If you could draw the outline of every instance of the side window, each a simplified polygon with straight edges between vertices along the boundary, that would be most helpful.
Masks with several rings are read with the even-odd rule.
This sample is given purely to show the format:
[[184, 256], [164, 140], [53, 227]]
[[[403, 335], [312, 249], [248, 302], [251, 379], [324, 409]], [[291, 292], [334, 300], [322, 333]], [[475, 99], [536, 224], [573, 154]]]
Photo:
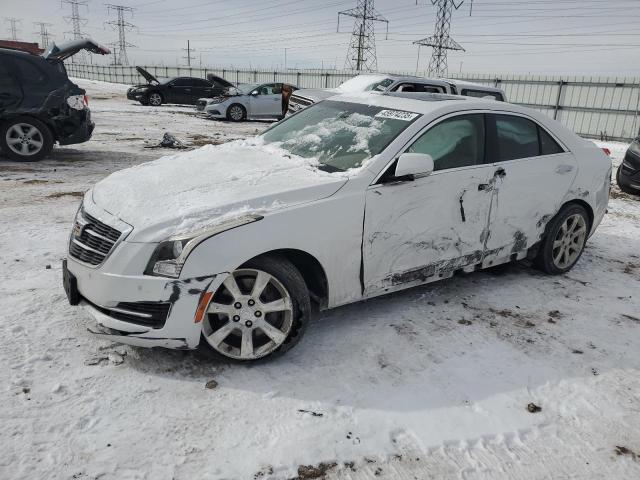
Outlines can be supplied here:
[[432, 93], [444, 93], [442, 87], [427, 84], [417, 83], [403, 83], [393, 88], [395, 92], [409, 92]]
[[434, 161], [434, 170], [440, 170], [480, 164], [484, 163], [484, 147], [485, 137], [484, 114], [470, 114], [457, 116], [443, 121], [431, 128], [420, 137], [409, 147], [408, 152], [430, 154]]
[[42, 86], [47, 84], [49, 80], [47, 74], [33, 63], [27, 60], [19, 58], [14, 58], [14, 61], [17, 68], [17, 76], [23, 85], [30, 86]]
[[538, 126], [540, 142], [541, 155], [550, 155], [554, 154], [563, 153], [564, 151], [562, 147], [543, 129]]
[[193, 85], [192, 84], [192, 83], [189, 79], [185, 78], [178, 78], [172, 82], [172, 85], [175, 86], [184, 87]]
[[477, 90], [461, 89], [461, 95], [466, 96], [477, 98], [481, 98], [490, 97], [494, 99], [499, 101], [503, 101], [502, 95], [496, 92], [492, 92]]
[[211, 87], [211, 83], [209, 81], [201, 79], [193, 79], [192, 81], [192, 85], [198, 87], [208, 88]]
[[11, 76], [8, 69], [5, 61], [3, 60], [0, 64], [0, 93], [11, 91], [18, 89], [19, 91], [19, 85], [13, 76]]
[[498, 143], [497, 148], [498, 161], [505, 161], [523, 158], [538, 156], [540, 152], [538, 137], [538, 128], [535, 123], [523, 117], [507, 115], [495, 115], [496, 130]]

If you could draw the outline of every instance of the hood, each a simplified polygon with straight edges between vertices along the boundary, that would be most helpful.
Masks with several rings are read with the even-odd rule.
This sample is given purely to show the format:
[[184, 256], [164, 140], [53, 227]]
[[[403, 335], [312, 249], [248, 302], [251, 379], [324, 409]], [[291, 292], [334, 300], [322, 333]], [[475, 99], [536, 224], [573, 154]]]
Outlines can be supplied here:
[[157, 79], [157, 78], [152, 75], [147, 71], [141, 67], [137, 66], [135, 67], [138, 72], [149, 84], [153, 84], [157, 85], [160, 83]]
[[251, 213], [262, 214], [299, 204], [315, 201], [332, 195], [346, 183], [347, 177], [318, 170], [311, 161], [294, 156], [275, 146], [263, 144], [260, 137], [254, 139], [238, 141], [216, 146], [210, 145], [192, 151], [166, 157], [117, 172], [96, 184], [90, 196], [97, 206], [133, 226], [127, 242], [159, 242], [173, 235], [186, 233], [214, 225], [219, 222]]
[[294, 96], [303, 97], [307, 99], [311, 100], [315, 103], [335, 95], [340, 92], [336, 89], [301, 89], [293, 92], [292, 97]]
[[46, 60], [50, 62], [64, 61], [77, 53], [81, 50], [86, 50], [90, 52], [103, 55], [107, 55], [111, 53], [109, 49], [88, 38], [82, 39], [66, 42], [58, 46], [54, 42], [42, 56]]

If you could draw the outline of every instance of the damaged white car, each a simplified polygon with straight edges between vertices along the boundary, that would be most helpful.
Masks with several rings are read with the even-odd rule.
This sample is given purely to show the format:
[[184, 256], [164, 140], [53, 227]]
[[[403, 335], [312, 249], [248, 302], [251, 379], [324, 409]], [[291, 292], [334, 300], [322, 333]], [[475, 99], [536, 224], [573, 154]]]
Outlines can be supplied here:
[[202, 148], [116, 172], [87, 192], [75, 219], [64, 269], [64, 285], [71, 303], [84, 305], [97, 321], [94, 332], [126, 344], [186, 349], [203, 348], [225, 358], [248, 361], [284, 353], [297, 343], [306, 329], [313, 304], [325, 309], [527, 257], [548, 274], [562, 274], [573, 267], [606, 211], [612, 163], [600, 149], [540, 113], [513, 105], [458, 96], [392, 93], [343, 95], [318, 103], [277, 124], [255, 139]]

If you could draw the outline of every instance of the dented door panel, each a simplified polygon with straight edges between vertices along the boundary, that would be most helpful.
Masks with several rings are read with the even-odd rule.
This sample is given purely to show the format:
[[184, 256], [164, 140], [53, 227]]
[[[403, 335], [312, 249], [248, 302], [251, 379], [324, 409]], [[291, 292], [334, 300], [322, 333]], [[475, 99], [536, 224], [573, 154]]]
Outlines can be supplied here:
[[525, 257], [528, 249], [541, 239], [547, 224], [561, 208], [567, 193], [571, 188], [578, 170], [577, 162], [571, 153], [541, 156], [497, 163], [493, 164], [494, 169], [504, 169], [504, 175], [496, 178], [492, 191], [491, 227], [488, 233], [487, 250], [501, 249], [514, 259], [521, 259]]
[[371, 186], [366, 193], [366, 205], [363, 244], [363, 282], [366, 297], [447, 277], [457, 270], [470, 268], [483, 262], [484, 254], [483, 233], [488, 229], [489, 211], [492, 193], [477, 187], [490, 181], [493, 169], [489, 164], [435, 172], [427, 177], [410, 182], [400, 182]]

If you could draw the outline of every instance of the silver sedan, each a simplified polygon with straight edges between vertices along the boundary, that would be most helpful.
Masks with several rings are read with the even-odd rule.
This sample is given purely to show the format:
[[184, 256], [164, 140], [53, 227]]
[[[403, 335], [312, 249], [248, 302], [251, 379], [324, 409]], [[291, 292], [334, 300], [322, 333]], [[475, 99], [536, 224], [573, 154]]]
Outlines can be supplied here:
[[242, 84], [237, 87], [230, 88], [226, 95], [208, 99], [204, 98], [200, 99], [197, 104], [197, 110], [204, 112], [209, 118], [224, 119], [237, 122], [249, 119], [278, 119], [283, 118], [286, 108], [286, 102], [283, 102], [283, 96], [288, 97], [297, 87], [288, 84], [278, 83], [269, 83], [265, 84]]

